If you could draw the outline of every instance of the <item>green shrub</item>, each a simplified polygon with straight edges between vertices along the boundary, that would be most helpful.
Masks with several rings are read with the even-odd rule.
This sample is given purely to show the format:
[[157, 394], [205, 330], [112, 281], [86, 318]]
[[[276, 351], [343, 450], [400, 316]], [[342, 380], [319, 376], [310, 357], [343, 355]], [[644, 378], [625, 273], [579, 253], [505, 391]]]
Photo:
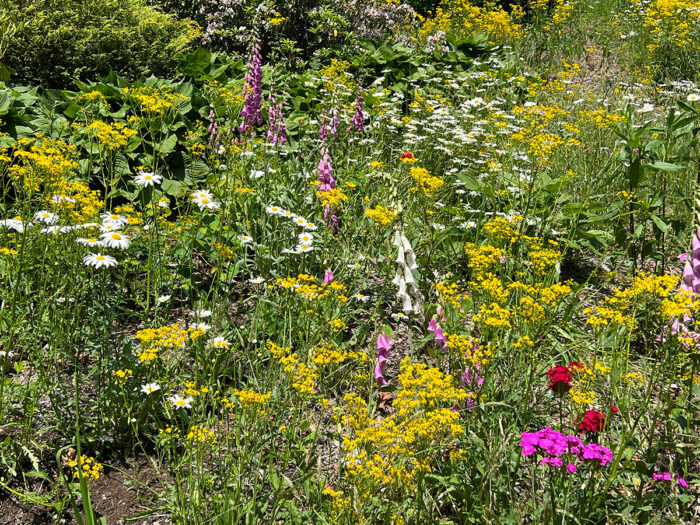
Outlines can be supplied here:
[[75, 79], [93, 79], [107, 74], [111, 70], [132, 78], [153, 74], [165, 75], [180, 53], [189, 49], [199, 32], [198, 26], [189, 20], [180, 20], [155, 8], [145, 5], [142, 0], [9, 0], [5, 11], [25, 25], [12, 38], [5, 60], [9, 66], [15, 69], [21, 80], [57, 87], [67, 86]]

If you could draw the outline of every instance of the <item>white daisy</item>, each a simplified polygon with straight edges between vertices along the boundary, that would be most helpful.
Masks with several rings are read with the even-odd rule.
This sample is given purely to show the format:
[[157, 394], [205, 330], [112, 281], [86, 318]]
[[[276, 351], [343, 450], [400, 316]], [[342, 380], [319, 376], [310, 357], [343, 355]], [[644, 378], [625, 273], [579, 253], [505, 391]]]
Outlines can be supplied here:
[[106, 232], [101, 235], [102, 243], [107, 246], [111, 248], [122, 249], [127, 249], [130, 245], [130, 239], [122, 233], [115, 231], [111, 232]]
[[230, 346], [230, 342], [229, 342], [221, 336], [218, 336], [213, 339], [212, 339], [210, 343], [212, 347], [219, 349], [228, 349]]
[[92, 237], [88, 238], [78, 238], [77, 237], [76, 242], [85, 246], [101, 246], [104, 244], [99, 239]]
[[119, 229], [124, 226], [128, 225], [128, 219], [125, 217], [117, 214], [109, 213], [104, 213], [100, 216], [102, 220], [102, 226], [111, 225], [116, 226], [116, 229]]
[[295, 254], [299, 253], [295, 250], [297, 249], [290, 249], [286, 248], [281, 250], [281, 253], [286, 254]]
[[305, 218], [298, 216], [296, 216], [293, 220], [293, 222], [297, 225], [303, 227], [305, 227], [309, 224], [308, 223]]
[[286, 218], [293, 219], [297, 216], [291, 212], [286, 210], [283, 210], [280, 214], [280, 216], [282, 216]]
[[196, 310], [192, 311], [189, 315], [193, 317], [202, 318], [206, 318], [211, 316], [213, 312], [211, 310], [203, 309], [199, 309], [201, 310]]
[[157, 205], [161, 208], [168, 208], [170, 203], [169, 199], [166, 197], [161, 197], [158, 201]]
[[239, 235], [238, 237], [239, 241], [243, 244], [247, 244], [253, 242], [253, 238], [249, 236], [245, 235]]
[[108, 255], [96, 254], [88, 254], [83, 259], [83, 263], [89, 266], [93, 266], [96, 268], [106, 267], [108, 268], [117, 265], [117, 261], [115, 258]]
[[177, 394], [176, 394], [168, 398], [172, 405], [177, 409], [187, 409], [191, 408], [191, 404], [194, 398], [190, 397], [184, 398]]
[[309, 252], [313, 250], [313, 246], [311, 245], [306, 245], [300, 244], [295, 249], [297, 253], [304, 253]]
[[170, 295], [162, 295], [164, 296], [160, 296], [157, 298], [157, 302], [160, 304], [162, 304], [168, 301], [171, 297]]
[[310, 230], [308, 231], [313, 231], [317, 230], [317, 226], [314, 224], [310, 222], [307, 222], [305, 229]]
[[24, 231], [24, 223], [20, 217], [16, 217], [12, 219], [7, 219], [0, 221], [0, 226], [3, 226], [11, 230], [21, 233]]
[[700, 101], [700, 94], [699, 94], [692, 93], [688, 95], [686, 100], [689, 102], [695, 102]]
[[269, 214], [276, 215], [280, 215], [286, 211], [284, 210], [278, 206], [272, 205], [270, 205], [265, 208], [265, 211]]
[[198, 206], [201, 212], [205, 209], [214, 210], [219, 208], [220, 204], [216, 201], [212, 199], [204, 197], [206, 198], [194, 199], [194, 201]]
[[313, 242], [313, 237], [311, 234], [307, 233], [302, 233], [298, 235], [298, 241], [300, 245], [312, 246]]
[[194, 325], [194, 329], [197, 330], [201, 330], [205, 332], [209, 331], [211, 328], [211, 326], [209, 324], [205, 323], [198, 323]]
[[148, 383], [141, 386], [141, 392], [145, 394], [150, 394], [159, 390], [160, 390], [160, 385], [156, 383]]
[[255, 277], [248, 280], [249, 283], [254, 284], [260, 284], [266, 281], [265, 280], [263, 277], [257, 276], [259, 277]]
[[104, 234], [105, 233], [107, 233], [121, 230], [123, 225], [119, 224], [115, 224], [110, 222], [107, 223], [103, 223], [100, 227], [100, 232]]
[[350, 298], [357, 300], [356, 301], [364, 303], [368, 301], [369, 299], [369, 297], [360, 293], [358, 293], [354, 295]]
[[53, 225], [46, 228], [42, 228], [39, 233], [43, 233], [45, 234], [47, 233], [52, 234], [56, 234], [62, 231], [60, 227], [56, 225]]
[[144, 172], [139, 173], [134, 179], [134, 182], [138, 185], [142, 187], [153, 186], [156, 184], [160, 184], [162, 180], [162, 176], [149, 172]]
[[34, 221], [42, 222], [49, 225], [54, 224], [58, 220], [58, 216], [55, 214], [45, 210], [41, 210], [36, 212], [34, 216]]

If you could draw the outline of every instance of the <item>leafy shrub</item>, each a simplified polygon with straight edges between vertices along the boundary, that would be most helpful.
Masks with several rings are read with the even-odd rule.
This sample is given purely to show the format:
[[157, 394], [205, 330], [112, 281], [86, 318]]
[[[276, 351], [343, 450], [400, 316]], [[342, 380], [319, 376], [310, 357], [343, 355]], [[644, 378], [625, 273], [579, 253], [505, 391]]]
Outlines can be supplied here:
[[360, 39], [380, 40], [389, 37], [395, 37], [401, 27], [406, 27], [408, 21], [413, 19], [413, 10], [409, 5], [396, 0], [351, 0], [347, 2], [336, 0], [325, 2], [318, 0], [304, 0], [294, 3], [271, 0], [261, 2], [250, 0], [190, 0], [182, 2], [170, 0], [151, 0], [155, 4], [182, 17], [190, 16], [202, 26], [202, 44], [210, 49], [232, 53], [244, 52], [253, 37], [259, 38], [265, 50], [274, 50], [284, 56], [300, 56], [308, 58], [316, 52], [327, 54], [333, 50], [340, 50]]
[[197, 27], [189, 20], [179, 20], [152, 7], [144, 5], [142, 0], [95, 0], [87, 3], [76, 0], [8, 0], [6, 11], [24, 26], [11, 39], [5, 60], [23, 80], [53, 86], [65, 87], [75, 78], [92, 78], [105, 75], [111, 70], [133, 78], [152, 74], [159, 75], [166, 73], [179, 54], [188, 49], [198, 35]]

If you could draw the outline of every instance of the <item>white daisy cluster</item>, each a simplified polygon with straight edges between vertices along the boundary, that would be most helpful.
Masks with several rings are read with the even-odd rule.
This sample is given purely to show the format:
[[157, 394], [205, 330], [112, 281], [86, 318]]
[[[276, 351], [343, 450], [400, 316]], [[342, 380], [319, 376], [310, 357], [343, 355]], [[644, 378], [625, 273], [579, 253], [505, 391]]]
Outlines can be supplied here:
[[308, 221], [303, 217], [281, 208], [281, 207], [274, 205], [268, 205], [265, 210], [268, 214], [275, 215], [289, 219], [296, 225], [305, 229], [306, 231], [298, 235], [298, 244], [292, 249], [283, 249], [281, 253], [290, 254], [299, 254], [309, 252], [313, 250], [313, 236], [309, 232], [314, 231], [318, 228], [316, 225]]
[[142, 187], [151, 187], [162, 182], [162, 176], [152, 172], [142, 171], [134, 178], [134, 182], [139, 186]]

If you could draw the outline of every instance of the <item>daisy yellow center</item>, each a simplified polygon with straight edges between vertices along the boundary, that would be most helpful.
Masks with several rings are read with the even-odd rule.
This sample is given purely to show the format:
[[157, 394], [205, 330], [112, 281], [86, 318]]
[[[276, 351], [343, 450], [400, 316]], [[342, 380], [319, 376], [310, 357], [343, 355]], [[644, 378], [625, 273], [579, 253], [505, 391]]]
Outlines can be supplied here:
[[113, 233], [111, 237], [116, 240], [120, 240], [121, 238], [121, 236], [117, 233]]
[[99, 256], [96, 256], [96, 260], [102, 261], [105, 260], [105, 257], [101, 255], [97, 255]]
[[150, 175], [145, 175], [144, 178], [146, 180], [151, 180], [152, 178], [152, 176]]

